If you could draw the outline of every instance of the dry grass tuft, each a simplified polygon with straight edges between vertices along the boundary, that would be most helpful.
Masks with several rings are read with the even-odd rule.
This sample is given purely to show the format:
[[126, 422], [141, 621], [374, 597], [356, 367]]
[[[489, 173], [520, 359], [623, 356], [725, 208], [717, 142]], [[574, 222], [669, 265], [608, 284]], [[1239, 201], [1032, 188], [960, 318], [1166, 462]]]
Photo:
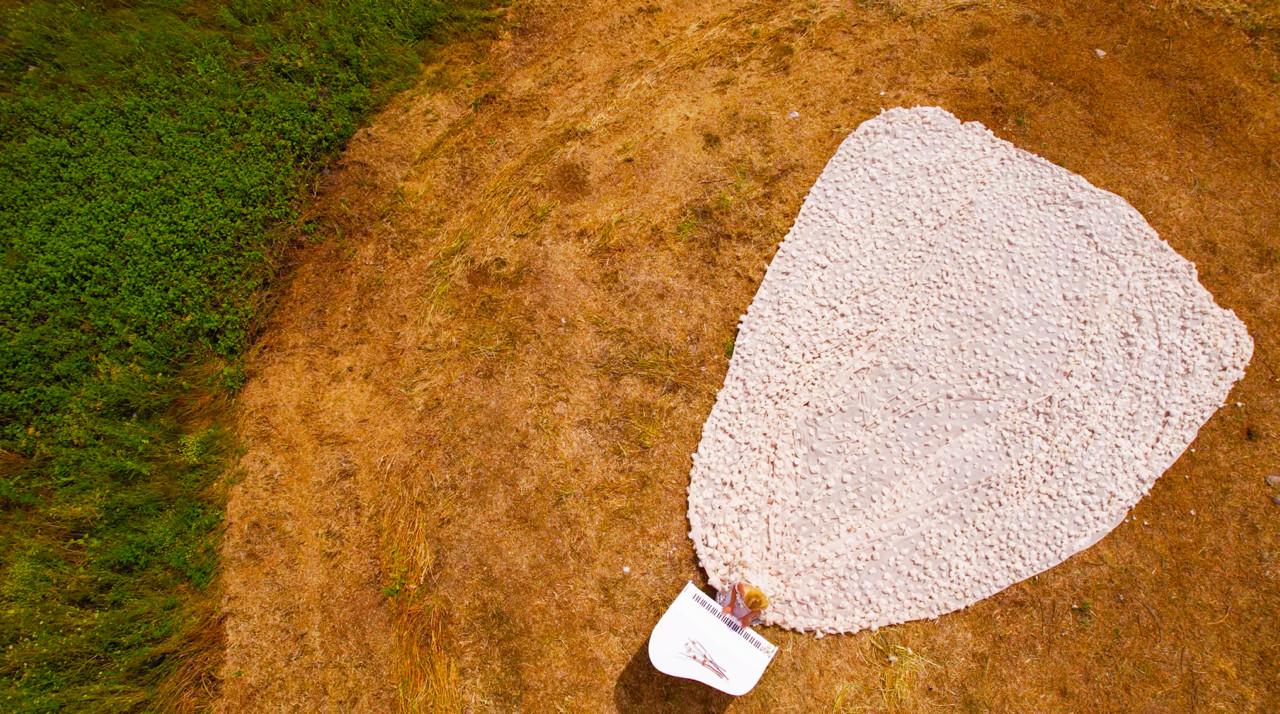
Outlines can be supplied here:
[[895, 642], [893, 637], [881, 631], [868, 639], [870, 648], [862, 651], [860, 659], [869, 668], [880, 671], [875, 681], [857, 681], [841, 683], [835, 687], [833, 711], [839, 714], [851, 714], [855, 712], [916, 712], [931, 711], [936, 708], [925, 694], [935, 689], [928, 683], [943, 673], [940, 666], [912, 648]]
[[880, 694], [883, 705], [890, 710], [921, 711], [922, 707], [916, 693], [920, 686], [920, 680], [927, 675], [926, 669], [939, 666], [905, 645], [885, 645], [882, 639], [873, 638], [871, 642], [884, 657], [885, 666], [881, 676]]
[[197, 610], [190, 616], [198, 619], [199, 623], [189, 637], [183, 640], [176, 650], [166, 653], [178, 662], [177, 669], [161, 682], [156, 697], [156, 705], [160, 711], [185, 712], [208, 711], [212, 702], [216, 701], [221, 691], [221, 682], [218, 676], [226, 645], [225, 629], [222, 615], [217, 609], [217, 590], [212, 590], [190, 601], [189, 606]]
[[458, 714], [466, 709], [457, 663], [439, 644], [441, 635], [439, 614], [433, 607], [425, 612], [419, 607], [403, 608], [397, 622], [397, 661], [400, 667], [398, 683], [398, 710], [411, 714]]

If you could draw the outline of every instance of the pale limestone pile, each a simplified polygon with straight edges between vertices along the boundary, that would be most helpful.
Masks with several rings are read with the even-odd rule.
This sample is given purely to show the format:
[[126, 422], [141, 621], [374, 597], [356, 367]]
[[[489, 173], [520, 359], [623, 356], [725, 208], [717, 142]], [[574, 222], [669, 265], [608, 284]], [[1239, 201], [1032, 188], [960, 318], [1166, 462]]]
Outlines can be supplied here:
[[936, 107], [889, 110], [850, 134], [817, 180], [745, 315], [723, 389], [705, 425], [691, 475], [689, 515], [695, 548], [714, 586], [742, 579], [761, 585], [772, 599], [766, 622], [832, 634], [935, 616], [969, 605], [1086, 549], [1115, 527], [1220, 406], [1251, 357], [1252, 342], [1242, 323], [1199, 284], [1194, 266], [1174, 252], [1125, 200]]

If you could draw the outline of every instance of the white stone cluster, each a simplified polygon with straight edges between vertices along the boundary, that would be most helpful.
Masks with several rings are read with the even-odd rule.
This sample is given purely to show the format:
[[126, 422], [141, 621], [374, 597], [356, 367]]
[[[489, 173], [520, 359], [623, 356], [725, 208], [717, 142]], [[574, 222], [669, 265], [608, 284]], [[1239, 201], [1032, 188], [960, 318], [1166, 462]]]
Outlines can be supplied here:
[[690, 534], [713, 586], [744, 579], [762, 587], [772, 599], [765, 622], [820, 633], [849, 632], [943, 614], [961, 608], [1055, 565], [1096, 542], [1116, 525], [1190, 443], [1245, 371], [1253, 343], [1236, 315], [1217, 306], [1195, 273], [1125, 200], [938, 108], [892, 109], [864, 123], [844, 141], [809, 193], [742, 321], [728, 372], [693, 459], [689, 500]]

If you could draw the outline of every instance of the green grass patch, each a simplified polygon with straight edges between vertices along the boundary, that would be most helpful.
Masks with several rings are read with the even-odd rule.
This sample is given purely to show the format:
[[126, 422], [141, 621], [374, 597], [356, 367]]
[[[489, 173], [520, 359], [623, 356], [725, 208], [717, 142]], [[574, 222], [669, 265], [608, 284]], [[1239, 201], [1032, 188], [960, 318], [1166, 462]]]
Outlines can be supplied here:
[[183, 394], [232, 392], [244, 378], [239, 363], [274, 255], [313, 170], [345, 142], [368, 112], [412, 75], [425, 44], [486, 19], [479, 0], [313, 0], [247, 0], [126, 2], [24, 2], [0, 4], [0, 711], [149, 710], [201, 618], [192, 602], [206, 596], [215, 574], [220, 503], [211, 486], [225, 467], [232, 446], [207, 413], [195, 417], [180, 405]]

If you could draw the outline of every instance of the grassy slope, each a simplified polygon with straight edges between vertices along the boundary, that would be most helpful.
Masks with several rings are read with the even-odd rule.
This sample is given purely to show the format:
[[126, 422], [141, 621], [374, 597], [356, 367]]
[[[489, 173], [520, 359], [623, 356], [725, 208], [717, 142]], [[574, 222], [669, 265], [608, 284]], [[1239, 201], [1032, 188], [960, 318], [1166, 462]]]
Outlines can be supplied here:
[[361, 117], [417, 65], [419, 44], [447, 28], [479, 20], [478, 3], [433, 0], [161, 2], [92, 3], [24, 2], [0, 10], [0, 416], [0, 709], [42, 711], [81, 707], [103, 710], [149, 707], [198, 624], [199, 603], [214, 577], [220, 506], [209, 487], [225, 463], [226, 443], [215, 421], [182, 408], [184, 393], [224, 394], [239, 384], [237, 363], [273, 253], [273, 226], [288, 220], [312, 168], [351, 134]]

